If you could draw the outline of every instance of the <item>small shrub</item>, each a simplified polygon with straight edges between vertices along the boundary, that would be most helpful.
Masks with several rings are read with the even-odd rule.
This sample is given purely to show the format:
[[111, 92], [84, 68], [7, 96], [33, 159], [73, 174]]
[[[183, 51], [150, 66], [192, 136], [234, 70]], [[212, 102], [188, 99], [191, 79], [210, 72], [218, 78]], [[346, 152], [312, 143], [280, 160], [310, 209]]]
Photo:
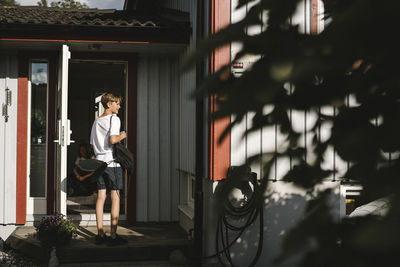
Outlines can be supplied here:
[[49, 247], [56, 246], [60, 246], [68, 244], [73, 237], [76, 236], [77, 230], [77, 226], [69, 219], [65, 215], [61, 214], [57, 214], [52, 216], [47, 217], [43, 217], [40, 223], [36, 228], [37, 233], [37, 237], [42, 244]]

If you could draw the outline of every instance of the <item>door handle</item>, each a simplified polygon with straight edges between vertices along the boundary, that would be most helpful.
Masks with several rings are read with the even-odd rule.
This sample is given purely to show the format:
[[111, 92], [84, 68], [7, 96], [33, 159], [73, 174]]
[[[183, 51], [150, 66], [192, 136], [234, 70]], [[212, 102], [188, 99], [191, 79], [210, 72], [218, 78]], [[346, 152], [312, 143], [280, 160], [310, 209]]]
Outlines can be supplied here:
[[[71, 144], [71, 143], [75, 143], [75, 140], [71, 140], [70, 137], [72, 133], [72, 132], [70, 129], [70, 120], [67, 120], [67, 124], [66, 127], [61, 125], [61, 120], [58, 120], [59, 128], [59, 138], [55, 140], [52, 141], [55, 143], [57, 143], [63, 146], [64, 145], [64, 141], [65, 139], [66, 143], [67, 146]], [[67, 130], [64, 129], [66, 128]]]
[[58, 139], [52, 141], [55, 143], [57, 143], [62, 146], [64, 145], [64, 126], [61, 125], [61, 120], [58, 120]]
[[6, 99], [6, 103], [3, 103], [2, 108], [2, 116], [4, 116], [6, 124], [8, 122], [9, 116], [8, 111], [8, 107], [11, 106], [11, 96], [12, 98], [11, 90], [8, 88], [5, 89]]
[[5, 122], [8, 122], [9, 115], [8, 114], [8, 107], [7, 105], [3, 103], [2, 108], [2, 115], [4, 116], [5, 120]]
[[67, 140], [67, 146], [71, 144], [71, 143], [75, 143], [75, 140], [71, 140], [71, 138], [70, 140], [72, 132], [71, 128], [71, 124], [70, 120], [67, 120], [67, 138], [66, 136]]

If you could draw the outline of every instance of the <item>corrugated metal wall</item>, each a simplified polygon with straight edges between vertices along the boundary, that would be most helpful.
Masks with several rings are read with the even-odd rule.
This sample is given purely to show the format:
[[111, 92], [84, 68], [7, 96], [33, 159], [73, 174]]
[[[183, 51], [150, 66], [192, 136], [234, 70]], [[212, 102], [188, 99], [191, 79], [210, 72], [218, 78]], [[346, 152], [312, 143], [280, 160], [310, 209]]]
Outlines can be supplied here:
[[10, 54], [0, 54], [0, 104], [2, 108], [5, 103], [6, 105], [6, 88], [10, 89], [11, 95], [11, 102], [7, 107], [9, 117], [6, 123], [4, 115], [0, 117], [0, 224], [12, 224], [16, 222], [16, 155], [17, 139], [16, 135], [17, 129], [17, 97], [18, 93], [17, 88], [17, 56]]

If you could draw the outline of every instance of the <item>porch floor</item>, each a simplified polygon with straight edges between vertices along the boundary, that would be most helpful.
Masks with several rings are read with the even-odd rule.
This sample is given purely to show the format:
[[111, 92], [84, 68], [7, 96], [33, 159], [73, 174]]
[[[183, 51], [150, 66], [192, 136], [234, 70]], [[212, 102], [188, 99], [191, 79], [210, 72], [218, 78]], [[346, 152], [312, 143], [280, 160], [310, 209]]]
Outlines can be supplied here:
[[[172, 252], [176, 250], [181, 251], [189, 259], [192, 252], [192, 243], [188, 240], [187, 235], [183, 229], [176, 223], [141, 223], [136, 225], [118, 226], [118, 234], [129, 241], [126, 245], [110, 247], [106, 245], [96, 245], [94, 241], [97, 231], [95, 226], [79, 226], [78, 232], [78, 236], [72, 240], [69, 244], [63, 247], [57, 248], [57, 256], [60, 263], [83, 263], [127, 261], [168, 261]], [[9, 238], [9, 242], [12, 248], [29, 256], [45, 262], [49, 260], [49, 253], [40, 243], [36, 238], [36, 231], [34, 226], [23, 226], [17, 228]], [[109, 233], [109, 226], [105, 226], [106, 233]], [[191, 263], [187, 259], [186, 264]]]

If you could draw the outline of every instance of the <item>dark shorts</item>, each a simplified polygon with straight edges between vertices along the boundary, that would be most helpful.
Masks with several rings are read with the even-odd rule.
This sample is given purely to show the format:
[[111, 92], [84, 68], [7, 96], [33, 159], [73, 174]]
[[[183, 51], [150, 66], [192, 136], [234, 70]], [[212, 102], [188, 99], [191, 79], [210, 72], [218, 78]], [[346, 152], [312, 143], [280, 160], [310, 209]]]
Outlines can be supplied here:
[[99, 190], [103, 189], [114, 190], [122, 190], [123, 188], [123, 175], [122, 168], [118, 167], [107, 167], [102, 175], [98, 177], [97, 182], [97, 189]]

